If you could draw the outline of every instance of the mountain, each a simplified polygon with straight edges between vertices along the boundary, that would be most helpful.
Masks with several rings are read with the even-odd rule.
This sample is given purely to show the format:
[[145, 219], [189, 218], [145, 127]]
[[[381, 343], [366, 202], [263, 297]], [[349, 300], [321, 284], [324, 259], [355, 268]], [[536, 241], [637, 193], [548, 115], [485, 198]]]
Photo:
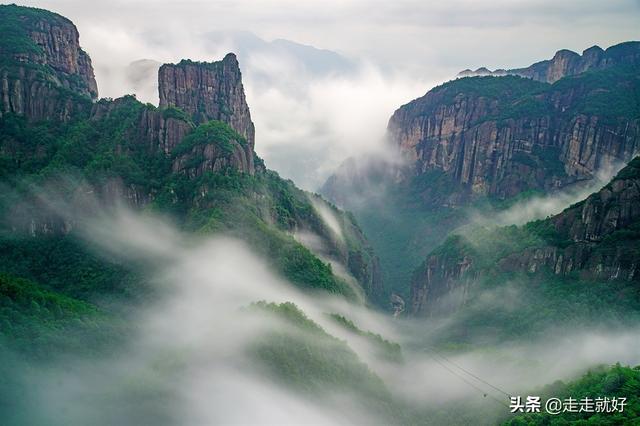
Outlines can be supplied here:
[[[430, 251], [436, 248], [453, 229], [469, 222], [479, 213], [489, 217], [529, 197], [573, 191], [592, 185], [601, 171], [630, 161], [640, 147], [640, 88], [638, 56], [634, 53], [638, 43], [630, 42], [608, 48], [609, 55], [602, 66], [559, 79], [552, 84], [512, 75], [460, 78], [431, 89], [427, 94], [400, 107], [391, 117], [388, 125], [389, 157], [349, 160], [326, 182], [321, 191], [329, 200], [354, 213], [380, 256], [385, 280], [395, 292], [404, 297], [409, 297], [411, 274], [406, 272], [419, 266]], [[362, 194], [375, 194], [362, 202]], [[389, 232], [380, 235], [381, 228]]]
[[0, 31], [5, 35], [0, 43], [0, 62], [2, 66], [0, 92], [1, 103], [0, 114], [15, 113], [36, 120], [51, 118], [66, 120], [78, 109], [87, 108], [89, 104], [75, 101], [78, 97], [93, 99], [97, 98], [97, 87], [90, 58], [79, 46], [79, 34], [74, 25], [67, 19], [61, 16], [44, 10], [19, 7], [15, 5], [0, 5], [0, 14], [3, 18]]
[[389, 122], [390, 139], [398, 146], [416, 175], [441, 174], [456, 190], [437, 201], [451, 205], [459, 204], [482, 195], [505, 200], [527, 190], [550, 191], [592, 178], [599, 169], [608, 163], [629, 161], [638, 148], [640, 137], [639, 113], [637, 103], [640, 82], [637, 71], [639, 63], [634, 66], [621, 66], [569, 77], [551, 85], [513, 76], [497, 77], [479, 77], [455, 80], [433, 89], [426, 95], [402, 107], [394, 113]]
[[[298, 70], [300, 74], [308, 74], [320, 77], [326, 77], [333, 74], [348, 75], [355, 72], [356, 66], [354, 62], [338, 53], [327, 49], [322, 49], [285, 39], [276, 39], [267, 41], [248, 31], [211, 31], [203, 35], [204, 41], [216, 45], [230, 45], [243, 63], [260, 62], [264, 57], [292, 63]], [[275, 83], [267, 70], [258, 67], [249, 72], [254, 73], [253, 78], [257, 84], [267, 85]]]
[[496, 76], [515, 75], [547, 83], [553, 83], [565, 77], [580, 74], [584, 72], [608, 68], [617, 65], [638, 63], [640, 55], [640, 42], [630, 41], [611, 46], [605, 50], [598, 46], [593, 46], [583, 51], [582, 55], [567, 49], [557, 51], [552, 59], [538, 62], [528, 67], [504, 70], [500, 69], [491, 71], [485, 67], [478, 68], [474, 71], [467, 69], [460, 72], [457, 77], [487, 76], [491, 75]]
[[[410, 313], [417, 316], [459, 318], [462, 323], [458, 332], [463, 334], [479, 332], [478, 324], [491, 325], [493, 334], [504, 338], [514, 324], [524, 333], [559, 316], [569, 320], [566, 325], [578, 323], [586, 324], [629, 321], [637, 316], [640, 300], [638, 290], [640, 259], [639, 231], [640, 219], [640, 157], [635, 157], [611, 182], [584, 200], [569, 207], [557, 215], [520, 226], [481, 228], [450, 236], [442, 245], [433, 250], [413, 276]], [[488, 310], [479, 303], [488, 293], [498, 298], [502, 295], [514, 305]], [[511, 291], [527, 300], [526, 306], [505, 296]]]
[[[267, 258], [273, 268], [300, 288], [337, 294], [352, 300], [376, 301], [382, 290], [376, 258], [354, 219], [317, 196], [305, 192], [268, 169], [254, 151], [255, 131], [245, 96], [238, 62], [232, 53], [217, 62], [182, 61], [177, 64], [164, 64], [159, 71], [160, 108], [137, 101], [134, 96], [96, 100], [96, 86], [88, 55], [79, 47], [77, 30], [70, 21], [49, 11], [13, 6], [0, 6], [2, 38], [3, 109], [0, 118], [0, 176], [4, 190], [0, 198], [2, 221], [0, 243], [0, 268], [17, 286], [25, 281], [58, 297], [92, 305], [96, 299], [116, 299], [125, 305], [142, 297], [148, 290], [137, 267], [120, 258], [108, 261], [95, 255], [82, 239], [83, 209], [90, 211], [112, 208], [121, 200], [131, 208], [170, 215], [186, 232], [229, 235], [242, 239]], [[57, 203], [69, 203], [71, 210], [56, 208]], [[46, 198], [38, 190], [46, 185]]]

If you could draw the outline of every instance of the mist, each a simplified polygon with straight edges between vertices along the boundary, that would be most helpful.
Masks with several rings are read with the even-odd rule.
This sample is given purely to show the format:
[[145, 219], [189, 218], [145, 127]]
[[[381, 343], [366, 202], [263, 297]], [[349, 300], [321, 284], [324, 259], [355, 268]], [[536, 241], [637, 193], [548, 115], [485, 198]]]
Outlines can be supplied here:
[[[544, 0], [529, 0], [517, 3], [500, 1], [483, 2], [481, 7], [468, 0], [440, 3], [409, 0], [393, 5], [356, 0], [347, 2], [293, 2], [286, 0], [227, 2], [207, 2], [196, 0], [174, 4], [143, 1], [110, 1], [98, 5], [76, 0], [31, 0], [22, 3], [55, 11], [70, 18], [79, 27], [81, 44], [92, 58], [100, 95], [114, 98], [134, 92], [141, 101], [157, 104], [157, 77], [154, 66], [187, 58], [200, 61], [219, 61], [230, 50], [238, 54], [248, 101], [256, 127], [256, 150], [269, 167], [305, 189], [315, 191], [347, 157], [357, 157], [384, 149], [382, 139], [390, 114], [400, 106], [422, 95], [434, 86], [452, 78], [462, 69], [486, 66], [492, 69], [521, 67], [552, 56], [560, 47], [580, 51], [595, 44], [605, 47], [637, 36], [638, 3], [630, 0], [621, 0], [607, 3], [575, 1], [560, 5]], [[531, 33], [541, 35], [532, 40]]]
[[[583, 200], [593, 193], [598, 191], [612, 180], [615, 176], [627, 163], [617, 160], [608, 161], [604, 161], [600, 167], [594, 174], [592, 179], [579, 181], [572, 185], [544, 195], [534, 195], [516, 203], [505, 210], [488, 214], [472, 210], [470, 214], [470, 224], [465, 227], [474, 226], [493, 226], [522, 225], [531, 221], [542, 219], [558, 214], [573, 204]], [[635, 153], [631, 158], [635, 157]]]
[[[253, 351], [257, 342], [274, 333], [316, 339], [289, 322], [262, 311], [248, 308], [255, 302], [293, 303], [314, 323], [346, 345], [384, 385], [402, 412], [419, 413], [426, 423], [447, 424], [450, 417], [442, 417], [441, 408], [453, 403], [473, 416], [473, 410], [481, 410], [487, 425], [508, 415], [508, 395], [525, 392], [558, 379], [572, 379], [596, 365], [617, 363], [640, 364], [640, 347], [637, 327], [591, 326], [572, 327], [568, 334], [563, 326], [540, 331], [544, 337], [523, 342], [513, 341], [492, 345], [489, 351], [479, 344], [443, 356], [434, 335], [443, 325], [437, 321], [400, 319], [342, 299], [300, 291], [269, 268], [267, 263], [240, 241], [219, 235], [192, 236], [177, 229], [167, 218], [129, 210], [121, 203], [110, 209], [93, 199], [79, 201], [96, 208], [81, 209], [44, 193], [43, 199], [56, 214], [72, 218], [81, 236], [95, 253], [145, 265], [148, 279], [158, 296], [139, 306], [125, 319], [131, 329], [124, 342], [101, 356], [68, 353], [40, 366], [17, 371], [28, 390], [25, 401], [38, 409], [29, 413], [31, 423], [50, 424], [53, 417], [60, 424], [115, 424], [152, 421], [156, 424], [386, 424], [403, 421], [371, 410], [368, 392], [324, 384], [318, 391], [304, 391], [275, 375]], [[326, 314], [342, 315], [360, 328], [402, 345], [402, 361], [383, 359], [372, 341], [339, 325]], [[503, 309], [508, 302], [503, 296], [487, 294], [480, 299], [485, 310]], [[502, 394], [464, 372], [460, 367], [506, 393]], [[335, 350], [331, 345], [321, 350]]]

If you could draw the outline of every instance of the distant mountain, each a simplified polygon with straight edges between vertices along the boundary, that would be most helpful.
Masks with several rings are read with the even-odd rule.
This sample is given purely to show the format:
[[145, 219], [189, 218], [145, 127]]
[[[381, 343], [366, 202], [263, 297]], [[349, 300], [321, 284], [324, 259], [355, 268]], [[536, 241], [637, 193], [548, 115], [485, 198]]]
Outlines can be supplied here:
[[[403, 270], [410, 264], [417, 268], [416, 256], [426, 256], [451, 230], [467, 221], [470, 208], [489, 211], [534, 194], [549, 194], [589, 184], [601, 169], [630, 161], [640, 148], [640, 57], [635, 53], [640, 43], [630, 42], [608, 48], [598, 66], [578, 74], [562, 78], [552, 84], [512, 75], [460, 78], [434, 88], [423, 96], [399, 108], [388, 122], [389, 151], [402, 158], [401, 162], [384, 158], [373, 160], [355, 159], [345, 163], [338, 172], [328, 179], [321, 192], [338, 205], [354, 212], [373, 241], [381, 225], [396, 235], [405, 235], [404, 243], [394, 242], [387, 236], [378, 240], [377, 253], [384, 254], [381, 259], [388, 281], [397, 285], [396, 290], [408, 296], [409, 278]], [[373, 187], [378, 194], [376, 201], [362, 204], [360, 194], [370, 194]], [[381, 169], [387, 178], [381, 182]]]
[[[356, 64], [338, 53], [324, 49], [320, 49], [310, 46], [283, 39], [267, 41], [248, 31], [228, 31], [222, 32], [213, 31], [205, 33], [201, 36], [206, 45], [217, 46], [226, 46], [235, 53], [240, 63], [242, 63], [245, 80], [249, 80], [256, 90], [265, 90], [271, 87], [276, 87], [286, 92], [301, 90], [295, 85], [312, 78], [320, 78], [335, 75], [349, 75], [356, 71]], [[123, 75], [126, 88], [143, 99], [155, 104], [157, 100], [157, 72], [162, 64], [158, 61], [151, 59], [140, 59], [129, 64], [124, 71]], [[296, 70], [297, 81], [293, 82], [273, 69], [268, 65], [275, 63], [284, 63]]]
[[[242, 63], [251, 64], [252, 60], [260, 61], [261, 57], [265, 57], [290, 62], [299, 68], [301, 74], [307, 73], [314, 76], [327, 76], [333, 74], [348, 74], [355, 71], [357, 65], [352, 61], [336, 52], [307, 45], [284, 39], [278, 39], [267, 41], [248, 31], [231, 31], [227, 32], [217, 31], [207, 32], [203, 37], [210, 42], [225, 45], [230, 45]], [[249, 69], [250, 74], [256, 73], [255, 77], [267, 78], [260, 69]]]
[[478, 68], [474, 71], [467, 69], [460, 72], [457, 76], [459, 78], [466, 77], [494, 75], [493, 76], [515, 75], [547, 83], [553, 83], [565, 77], [579, 74], [588, 71], [603, 69], [622, 64], [637, 64], [640, 60], [640, 41], [630, 41], [611, 46], [605, 50], [598, 46], [593, 46], [583, 51], [582, 55], [567, 49], [557, 51], [552, 59], [539, 62], [525, 68], [490, 70], [485, 67]]

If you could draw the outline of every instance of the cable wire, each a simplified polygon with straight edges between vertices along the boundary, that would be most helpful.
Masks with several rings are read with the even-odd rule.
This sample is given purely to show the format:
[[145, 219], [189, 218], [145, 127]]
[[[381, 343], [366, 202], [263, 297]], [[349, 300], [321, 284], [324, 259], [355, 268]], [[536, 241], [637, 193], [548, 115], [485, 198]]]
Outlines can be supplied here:
[[448, 371], [470, 386], [482, 393], [484, 397], [488, 396], [494, 400], [498, 403], [508, 408], [510, 407], [505, 402], [491, 394], [487, 392], [483, 389], [477, 386], [468, 380], [451, 369], [438, 359], [435, 356], [431, 355], [432, 359], [437, 362], [441, 366]]
[[508, 397], [513, 395], [492, 384], [471, 372], [451, 360], [445, 356], [439, 353], [433, 349], [425, 348], [428, 351], [433, 353], [470, 376]]

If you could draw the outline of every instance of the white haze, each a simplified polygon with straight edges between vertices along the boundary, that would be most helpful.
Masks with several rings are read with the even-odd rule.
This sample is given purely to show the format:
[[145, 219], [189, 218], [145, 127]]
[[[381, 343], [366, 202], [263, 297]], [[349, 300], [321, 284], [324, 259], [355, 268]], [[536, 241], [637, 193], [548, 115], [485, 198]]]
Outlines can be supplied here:
[[484, 225], [495, 225], [499, 226], [514, 225], [522, 225], [528, 222], [546, 218], [559, 213], [571, 205], [583, 200], [593, 193], [598, 191], [612, 180], [615, 175], [627, 164], [618, 160], [613, 160], [608, 162], [604, 162], [591, 179], [577, 183], [570, 187], [544, 195], [537, 195], [517, 203], [505, 210], [489, 215], [479, 212], [471, 212], [471, 226]]
[[[157, 103], [156, 76], [150, 73], [146, 83], [133, 84], [127, 71], [130, 63], [144, 59], [160, 62], [176, 62], [183, 58], [206, 61], [219, 60], [229, 51], [246, 50], [240, 58], [249, 103], [257, 129], [256, 149], [269, 166], [305, 189], [316, 190], [344, 159], [382, 149], [381, 138], [390, 114], [402, 104], [422, 95], [435, 84], [451, 79], [460, 69], [486, 66], [493, 68], [521, 67], [552, 56], [558, 49], [569, 48], [579, 52], [595, 44], [605, 47], [637, 37], [638, 2], [631, 0], [597, 1], [572, 0], [560, 3], [549, 0], [487, 1], [458, 0], [447, 2], [404, 0], [399, 2], [339, 1], [242, 0], [238, 2], [191, 0], [180, 3], [144, 0], [91, 2], [76, 0], [25, 0], [23, 4], [50, 9], [69, 17], [79, 28], [82, 45], [92, 57], [101, 96], [116, 97], [135, 91], [141, 100]], [[351, 70], [339, 67], [314, 74], [312, 58], [292, 56], [267, 44], [275, 39], [285, 39], [339, 53], [352, 64]], [[238, 34], [247, 31], [257, 34], [265, 44]]]
[[[459, 369], [455, 375], [433, 356], [428, 336], [431, 326], [428, 322], [401, 321], [340, 299], [303, 293], [278, 276], [242, 242], [219, 236], [191, 236], [183, 234], [162, 218], [118, 208], [78, 209], [56, 202], [52, 206], [57, 213], [73, 219], [90, 245], [98, 252], [152, 265], [154, 269], [151, 280], [161, 297], [140, 307], [137, 313], [127, 320], [133, 325], [134, 335], [124, 348], [97, 358], [68, 356], [53, 369], [29, 370], [26, 375], [30, 388], [29, 400], [43, 419], [55, 419], [61, 424], [85, 424], [176, 423], [188, 425], [215, 424], [386, 424], [390, 419], [375, 417], [362, 408], [361, 395], [328, 388], [322, 395], [308, 395], [274, 380], [247, 352], [256, 339], [270, 332], [288, 329], [292, 326], [267, 316], [249, 315], [240, 309], [256, 301], [293, 302], [329, 333], [345, 341], [372, 370], [382, 378], [394, 397], [411, 407], [425, 411], [429, 420], [429, 410], [443, 403], [473, 403], [499, 414], [507, 410], [492, 399], [481, 396], [483, 391], [505, 403], [507, 398], [475, 380], [480, 392], [461, 379]], [[578, 375], [590, 367], [619, 361], [633, 365], [640, 363], [640, 343], [637, 330], [586, 329], [572, 334], [550, 331], [544, 340], [478, 351], [459, 352], [448, 359], [510, 393], [526, 392], [537, 386]], [[327, 317], [325, 313], [338, 313], [352, 320], [362, 329], [372, 331], [403, 345], [404, 363], [398, 364], [379, 359], [371, 342], [342, 328]], [[92, 211], [87, 217], [78, 213]]]

